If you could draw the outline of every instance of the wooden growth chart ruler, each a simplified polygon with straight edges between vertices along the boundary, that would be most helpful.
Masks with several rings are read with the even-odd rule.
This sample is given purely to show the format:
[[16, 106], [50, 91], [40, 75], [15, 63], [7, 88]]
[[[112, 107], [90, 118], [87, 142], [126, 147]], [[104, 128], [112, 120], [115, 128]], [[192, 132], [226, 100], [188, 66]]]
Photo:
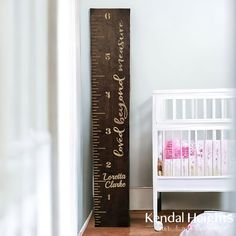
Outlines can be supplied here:
[[92, 96], [92, 148], [94, 181], [94, 206], [95, 226], [129, 226], [130, 222], [129, 217], [129, 111], [130, 89], [130, 9], [91, 9], [90, 13], [91, 33], [91, 62]]

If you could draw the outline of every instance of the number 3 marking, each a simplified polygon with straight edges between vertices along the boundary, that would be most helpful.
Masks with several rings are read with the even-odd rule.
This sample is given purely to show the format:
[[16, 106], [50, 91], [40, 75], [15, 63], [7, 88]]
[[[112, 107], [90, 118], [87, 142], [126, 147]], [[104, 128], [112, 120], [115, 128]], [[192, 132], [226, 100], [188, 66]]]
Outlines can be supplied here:
[[107, 134], [111, 134], [111, 129], [110, 128], [106, 128], [105, 134], [106, 133]]

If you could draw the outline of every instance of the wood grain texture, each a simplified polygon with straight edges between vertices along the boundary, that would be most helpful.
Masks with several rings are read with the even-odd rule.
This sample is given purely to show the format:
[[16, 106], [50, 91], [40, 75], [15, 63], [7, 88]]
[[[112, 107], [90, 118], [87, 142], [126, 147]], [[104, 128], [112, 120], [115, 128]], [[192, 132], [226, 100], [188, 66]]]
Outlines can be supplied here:
[[91, 29], [91, 73], [92, 95], [92, 147], [94, 182], [94, 214], [96, 226], [129, 226], [130, 222], [129, 217], [129, 113], [130, 91], [130, 9], [91, 9], [90, 13]]

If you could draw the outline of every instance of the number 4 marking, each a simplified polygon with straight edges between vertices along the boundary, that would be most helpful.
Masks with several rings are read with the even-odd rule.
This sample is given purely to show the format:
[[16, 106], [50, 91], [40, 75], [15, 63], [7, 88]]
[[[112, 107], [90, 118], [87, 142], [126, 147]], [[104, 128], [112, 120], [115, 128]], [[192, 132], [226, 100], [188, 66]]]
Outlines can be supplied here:
[[104, 92], [106, 93], [106, 96], [109, 100], [111, 97], [110, 92], [106, 92], [108, 91]]

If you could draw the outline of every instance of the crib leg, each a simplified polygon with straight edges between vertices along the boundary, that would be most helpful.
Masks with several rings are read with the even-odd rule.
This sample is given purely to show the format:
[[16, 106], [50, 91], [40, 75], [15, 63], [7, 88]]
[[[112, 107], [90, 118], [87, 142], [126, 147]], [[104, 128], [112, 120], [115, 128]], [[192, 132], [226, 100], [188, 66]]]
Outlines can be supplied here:
[[162, 209], [162, 194], [163, 193], [159, 192], [158, 206], [158, 210], [161, 211]]
[[[158, 195], [156, 190], [154, 188], [153, 193], [153, 216], [154, 228], [157, 232], [158, 230], [157, 224], [158, 212], [158, 198], [157, 194]], [[155, 186], [152, 187], [155, 188]]]
[[161, 231], [163, 228], [163, 226], [162, 222], [158, 221], [158, 211], [159, 207], [158, 200], [158, 193], [155, 189], [153, 195], [153, 215], [154, 229], [157, 231]]

